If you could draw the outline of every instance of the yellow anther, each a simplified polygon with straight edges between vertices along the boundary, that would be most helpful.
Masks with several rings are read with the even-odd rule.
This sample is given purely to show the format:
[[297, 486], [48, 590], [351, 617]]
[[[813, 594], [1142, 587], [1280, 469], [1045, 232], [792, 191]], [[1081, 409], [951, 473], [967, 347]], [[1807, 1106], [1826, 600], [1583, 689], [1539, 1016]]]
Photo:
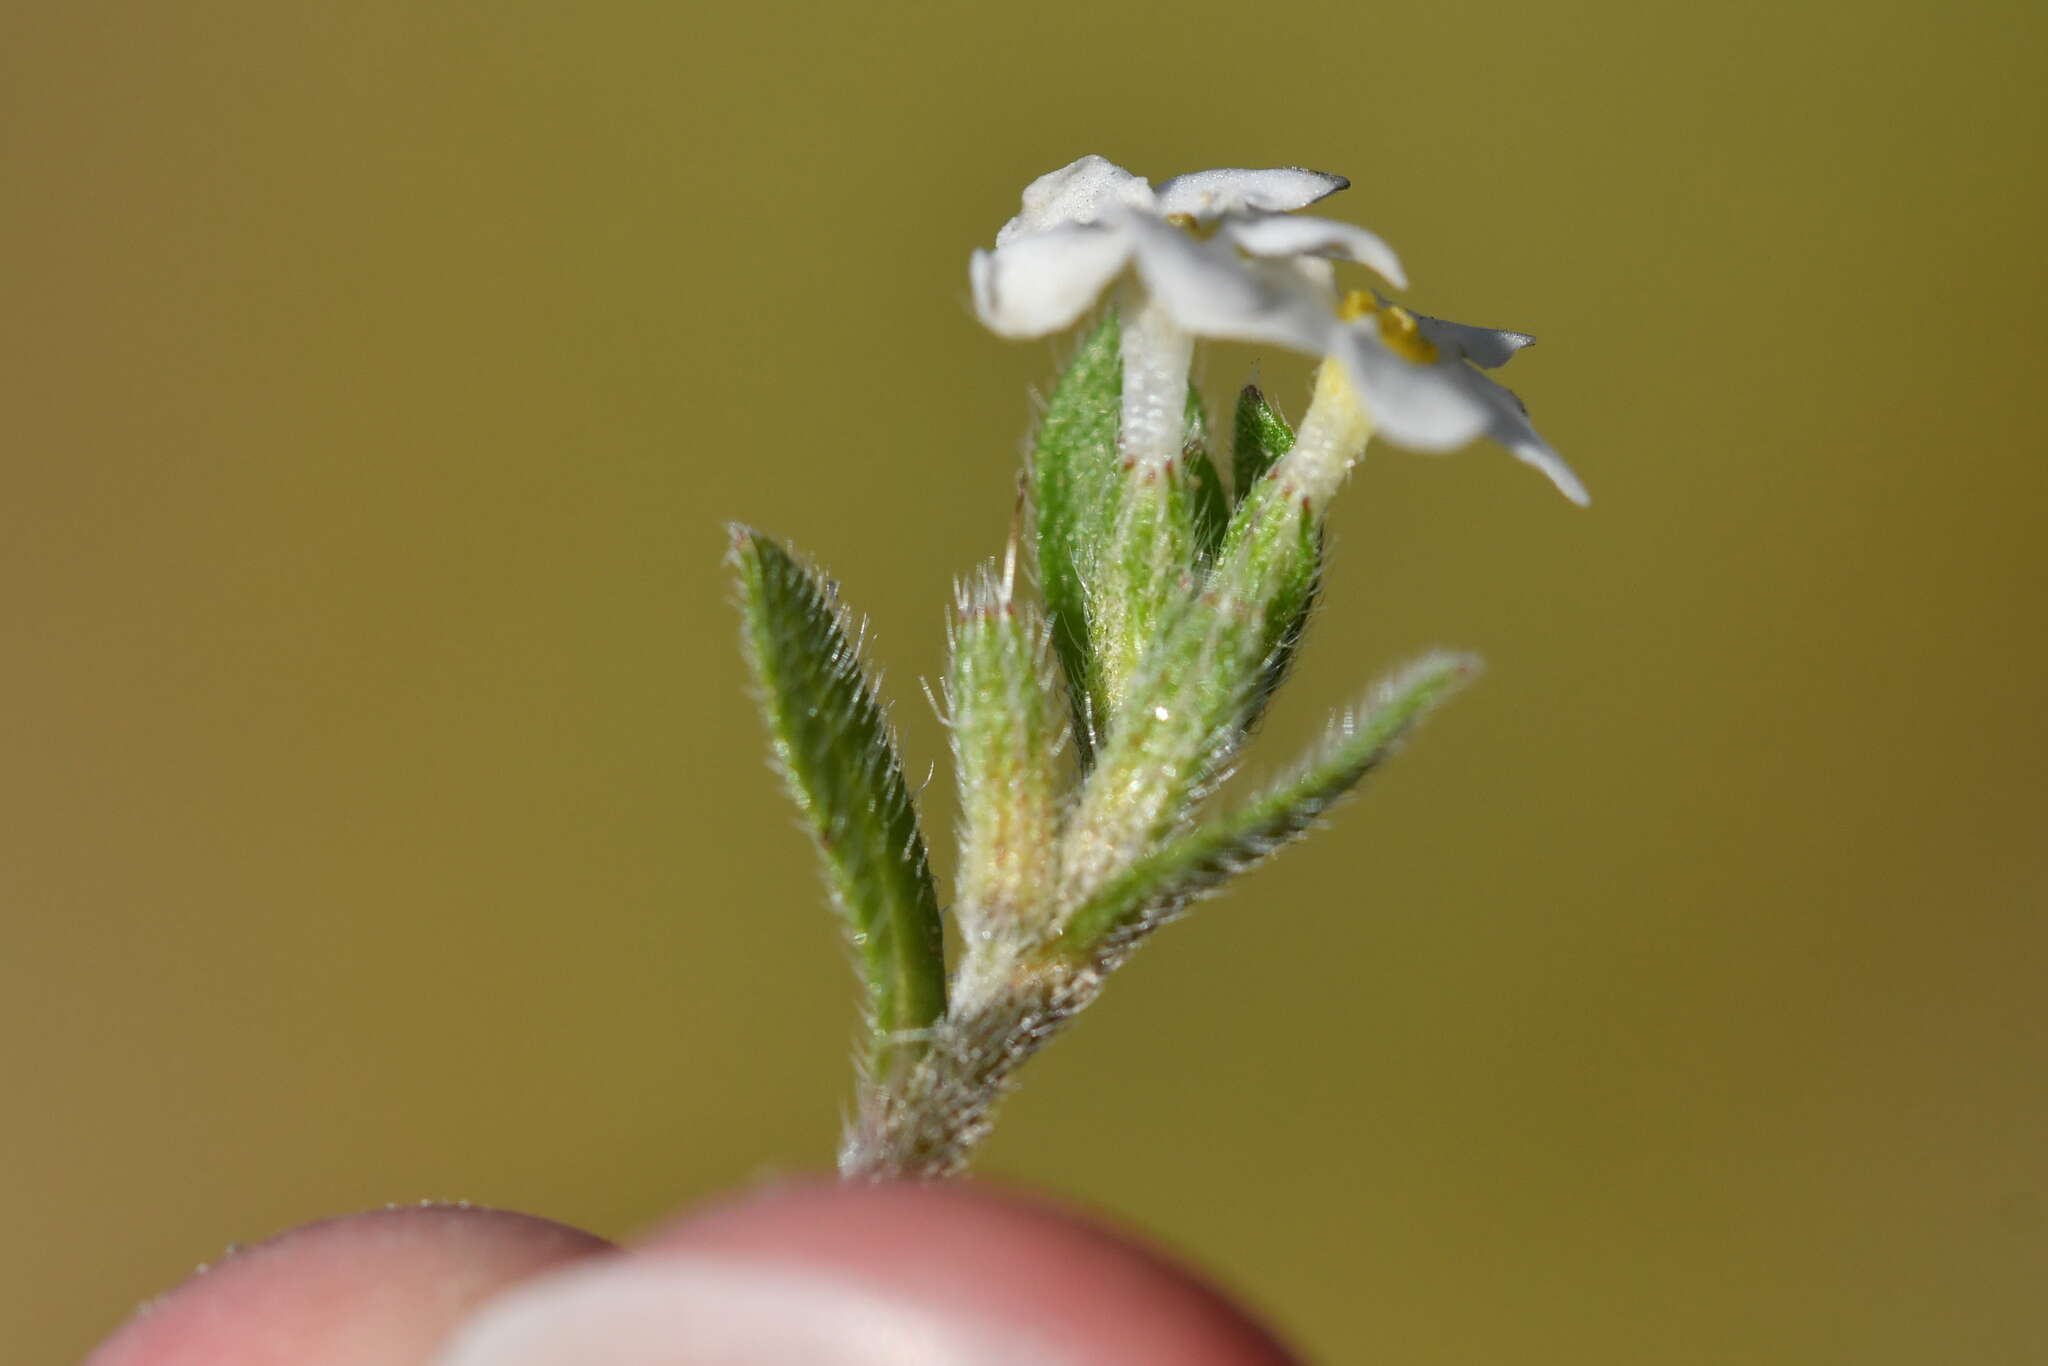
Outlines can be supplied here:
[[1403, 359], [1413, 364], [1424, 365], [1435, 363], [1440, 357], [1435, 345], [1420, 333], [1416, 318], [1407, 310], [1396, 305], [1390, 305], [1379, 314], [1378, 325], [1381, 338], [1387, 348]]
[[1205, 223], [1191, 213], [1175, 213], [1166, 216], [1167, 223], [1186, 232], [1200, 240], [1206, 240], [1213, 236], [1219, 224], [1215, 221]]
[[1376, 311], [1379, 306], [1378, 300], [1370, 291], [1355, 289], [1346, 293], [1339, 303], [1337, 311], [1339, 319], [1346, 322], [1355, 321]]

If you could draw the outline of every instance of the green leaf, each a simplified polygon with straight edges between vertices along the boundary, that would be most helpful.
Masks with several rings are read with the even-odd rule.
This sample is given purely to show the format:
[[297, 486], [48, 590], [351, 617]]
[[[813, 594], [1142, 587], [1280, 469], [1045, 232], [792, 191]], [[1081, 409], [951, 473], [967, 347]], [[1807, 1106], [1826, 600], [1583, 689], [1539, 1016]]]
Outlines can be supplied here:
[[918, 1047], [911, 1040], [945, 1012], [945, 988], [941, 919], [924, 843], [885, 712], [860, 661], [857, 633], [850, 634], [835, 584], [820, 579], [771, 540], [737, 524], [730, 529], [743, 626], [743, 649], [750, 665], [777, 765], [820, 853], [828, 890], [844, 919], [866, 987], [873, 1077], [882, 1079]]
[[1252, 488], [1293, 445], [1294, 433], [1284, 417], [1270, 405], [1257, 385], [1247, 385], [1240, 393], [1234, 416], [1233, 487], [1236, 500], [1241, 503]]
[[1063, 956], [1082, 959], [1116, 951], [1178, 914], [1188, 903], [1307, 833], [1321, 817], [1385, 760], [1422, 718], [1478, 670], [1475, 658], [1437, 652], [1414, 663], [1384, 685], [1360, 711], [1340, 717], [1322, 744], [1290, 776], [1241, 808], [1206, 823], [1107, 882], [1070, 915], [1057, 946]]
[[1229, 520], [1230, 503], [1209, 450], [1209, 424], [1206, 409], [1198, 389], [1191, 385], [1188, 393], [1183, 455], [1190, 480], [1195, 550], [1204, 562], [1213, 558], [1220, 545]]
[[1035, 516], [1035, 555], [1040, 587], [1051, 622], [1054, 645], [1068, 686], [1077, 743], [1084, 768], [1091, 762], [1097, 718], [1106, 717], [1095, 644], [1088, 616], [1089, 589], [1116, 513], [1120, 480], [1116, 452], [1122, 385], [1118, 319], [1111, 312], [1085, 341], [1055, 387], [1036, 435], [1030, 473], [1031, 501]]

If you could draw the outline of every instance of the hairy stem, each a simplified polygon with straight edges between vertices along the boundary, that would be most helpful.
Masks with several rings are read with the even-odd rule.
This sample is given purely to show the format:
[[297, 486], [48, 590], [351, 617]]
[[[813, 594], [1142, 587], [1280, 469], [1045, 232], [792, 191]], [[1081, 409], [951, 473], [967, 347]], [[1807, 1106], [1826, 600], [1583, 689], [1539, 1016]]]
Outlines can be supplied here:
[[1025, 964], [1012, 959], [1001, 977], [980, 983], [963, 982], [952, 1013], [934, 1027], [916, 1064], [889, 1087], [867, 1094], [841, 1145], [840, 1172], [848, 1180], [931, 1179], [959, 1176], [992, 1126], [996, 1107], [1013, 1086], [1013, 1074], [1098, 994], [1107, 968], [1097, 965]]

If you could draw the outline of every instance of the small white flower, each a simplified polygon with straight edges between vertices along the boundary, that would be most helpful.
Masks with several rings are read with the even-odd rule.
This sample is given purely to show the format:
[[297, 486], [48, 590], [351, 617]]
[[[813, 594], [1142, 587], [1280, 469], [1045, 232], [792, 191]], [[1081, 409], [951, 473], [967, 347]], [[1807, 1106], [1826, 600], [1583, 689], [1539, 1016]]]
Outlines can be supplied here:
[[1207, 337], [1276, 344], [1318, 355], [1327, 354], [1332, 332], [1330, 260], [1362, 262], [1396, 285], [1404, 281], [1399, 261], [1380, 238], [1351, 224], [1283, 216], [1347, 186], [1344, 178], [1298, 168], [1212, 170], [1174, 177], [1155, 187], [1101, 157], [1089, 156], [1039, 178], [1024, 191], [1020, 213], [998, 232], [994, 250], [976, 251], [969, 262], [976, 312], [998, 334], [1021, 338], [1046, 335], [1074, 324], [1116, 280], [1128, 281], [1122, 333], [1123, 391], [1119, 447], [1140, 482], [1171, 466], [1180, 453], [1182, 413], [1194, 339]]
[[1274, 343], [1321, 355], [1327, 337], [1328, 309], [1313, 281], [1289, 266], [1303, 256], [1366, 264], [1396, 286], [1406, 283], [1399, 261], [1382, 239], [1360, 227], [1327, 219], [1282, 217], [1348, 186], [1342, 177], [1296, 168], [1210, 170], [1173, 177], [1155, 187], [1101, 157], [1089, 156], [1039, 178], [1025, 190], [1021, 212], [998, 232], [995, 249], [975, 251], [970, 268], [977, 314], [992, 331], [1018, 338], [1042, 336], [1073, 324], [1129, 269], [1168, 320], [1191, 335]]
[[1416, 450], [1436, 452], [1460, 448], [1479, 436], [1487, 436], [1545, 474], [1569, 500], [1584, 506], [1590, 501], [1584, 485], [1532, 425], [1518, 397], [1480, 372], [1501, 366], [1535, 339], [1519, 332], [1474, 327], [1412, 313], [1375, 294], [1354, 290], [1338, 306], [1343, 323], [1332, 351], [1342, 360], [1375, 431], [1394, 444]]
[[1381, 238], [1355, 225], [1294, 213], [1349, 185], [1343, 177], [1297, 168], [1211, 170], [1176, 176], [1156, 186], [1099, 156], [1088, 156], [1037, 179], [1024, 191], [1020, 212], [997, 233], [995, 249], [975, 251], [970, 266], [976, 312], [991, 331], [1018, 338], [1043, 336], [1074, 324], [1119, 279], [1132, 283], [1124, 318], [1122, 450], [1138, 466], [1160, 468], [1178, 454], [1185, 380], [1195, 337], [1271, 343], [1330, 359], [1289, 464], [1297, 481], [1327, 498], [1374, 433], [1410, 450], [1449, 451], [1486, 435], [1544, 473], [1570, 500], [1587, 504], [1586, 488], [1533, 427], [1515, 395], [1480, 372], [1500, 366], [1534, 339], [1520, 333], [1474, 327], [1411, 313], [1374, 292], [1355, 290], [1338, 299], [1333, 262], [1362, 263], [1399, 288], [1406, 284], [1400, 262]]

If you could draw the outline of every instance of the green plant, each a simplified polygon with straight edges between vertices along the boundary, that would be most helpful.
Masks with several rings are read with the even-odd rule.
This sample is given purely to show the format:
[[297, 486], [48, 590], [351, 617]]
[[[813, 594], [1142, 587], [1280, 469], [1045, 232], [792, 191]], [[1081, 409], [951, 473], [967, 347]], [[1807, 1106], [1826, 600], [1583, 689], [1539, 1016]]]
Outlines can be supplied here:
[[[1305, 170], [1203, 172], [1152, 186], [1098, 158], [1084, 158], [1027, 189], [1022, 212], [974, 262], [977, 308], [996, 331], [1027, 336], [1070, 325], [1113, 285], [1121, 299], [1092, 329], [1051, 394], [1025, 471], [1030, 513], [1001, 556], [957, 586], [943, 699], [960, 796], [959, 875], [949, 913], [962, 944], [949, 976], [940, 897], [882, 700], [860, 660], [860, 635], [830, 582], [774, 541], [744, 527], [731, 534], [746, 650], [779, 767], [815, 841], [866, 987], [856, 1111], [842, 1142], [841, 1169], [851, 1177], [952, 1175], [964, 1167], [1019, 1067], [1089, 1002], [1138, 943], [1239, 872], [1307, 833], [1478, 667], [1470, 656], [1434, 652], [1407, 666], [1332, 721], [1327, 735], [1287, 776], [1250, 798], [1213, 807], [1251, 728], [1284, 678], [1317, 596], [1327, 508], [1377, 429], [1400, 444], [1440, 450], [1491, 434], [1583, 503], [1584, 489], [1530, 427], [1518, 400], [1483, 375], [1531, 339], [1414, 315], [1372, 290], [1337, 291], [1330, 258], [1357, 260], [1399, 283], [1399, 262], [1364, 229], [1289, 214], [1345, 182]], [[1237, 397], [1229, 491], [1215, 466], [1203, 403], [1186, 378], [1196, 335], [1275, 341], [1326, 356], [1299, 433], [1251, 386]], [[1019, 591], [1019, 558], [1029, 551], [1039, 597]]]

